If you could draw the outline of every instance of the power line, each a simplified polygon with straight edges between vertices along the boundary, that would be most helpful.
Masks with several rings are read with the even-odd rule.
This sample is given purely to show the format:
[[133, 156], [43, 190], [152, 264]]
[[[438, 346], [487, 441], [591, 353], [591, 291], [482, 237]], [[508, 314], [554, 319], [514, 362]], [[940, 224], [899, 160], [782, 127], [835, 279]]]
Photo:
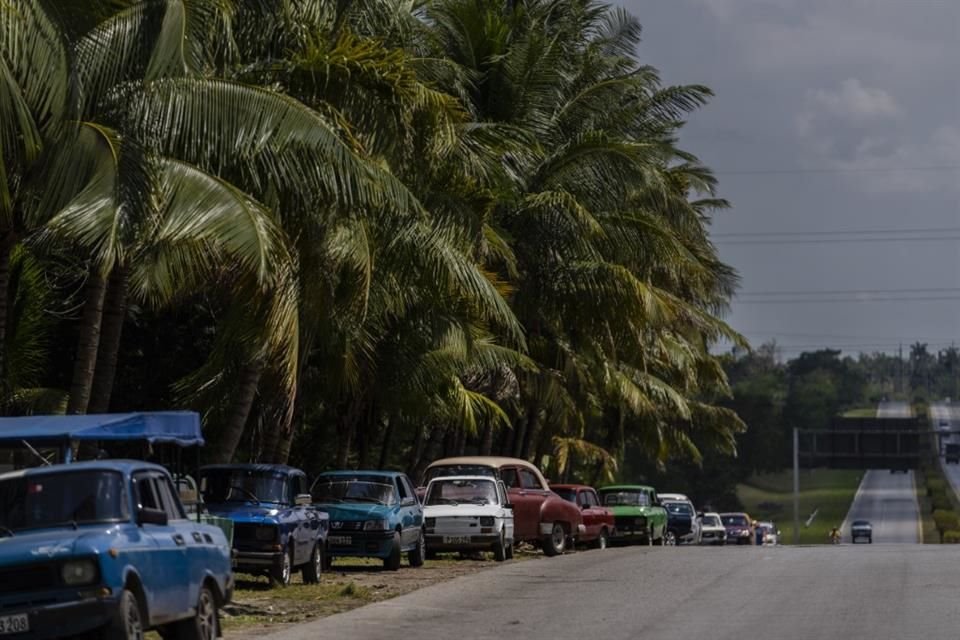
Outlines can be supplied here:
[[858, 230], [854, 229], [823, 230], [805, 231], [794, 230], [782, 231], [746, 232], [731, 232], [710, 234], [714, 238], [739, 237], [761, 237], [782, 236], [786, 237], [807, 236], [859, 235], [913, 234], [926, 233], [960, 233], [960, 227], [950, 227], [946, 228], [912, 228], [890, 229], [862, 229]]
[[894, 295], [918, 293], [960, 293], [960, 287], [950, 287], [946, 288], [919, 288], [897, 289], [872, 289], [844, 290], [772, 291], [738, 292], [737, 297], [744, 296], [798, 296], [821, 295], [845, 295], [849, 296], [866, 295], [882, 295], [887, 294]]
[[780, 238], [772, 237], [768, 239], [736, 239], [716, 238], [715, 243], [719, 245], [758, 245], [791, 244], [811, 244], [864, 243], [918, 242], [933, 242], [960, 241], [960, 235], [936, 236], [875, 237], [856, 238], [852, 237], [828, 237], [816, 239], [812, 238]]
[[849, 340], [870, 340], [896, 342], [896, 343], [903, 342], [925, 341], [929, 343], [943, 343], [948, 344], [957, 340], [957, 338], [945, 338], [939, 337], [935, 338], [919, 336], [905, 337], [877, 336], [830, 334], [804, 333], [786, 333], [778, 331], [746, 330], [741, 329], [740, 333], [748, 335], [802, 338]]
[[713, 172], [715, 176], [786, 175], [814, 175], [891, 173], [908, 172], [912, 173], [919, 172], [947, 172], [960, 170], [960, 165], [932, 165], [930, 166], [900, 167], [867, 167], [857, 168], [853, 167], [845, 168], [841, 167], [823, 168], [783, 168], [718, 170]]
[[956, 296], [931, 296], [911, 297], [907, 296], [887, 297], [843, 298], [807, 298], [785, 299], [778, 300], [774, 299], [768, 299], [746, 300], [735, 299], [733, 303], [748, 304], [791, 304], [802, 303], [806, 304], [813, 303], [839, 303], [844, 302], [857, 303], [890, 302], [907, 302], [914, 301], [918, 302], [941, 301], [960, 301], [960, 295]]

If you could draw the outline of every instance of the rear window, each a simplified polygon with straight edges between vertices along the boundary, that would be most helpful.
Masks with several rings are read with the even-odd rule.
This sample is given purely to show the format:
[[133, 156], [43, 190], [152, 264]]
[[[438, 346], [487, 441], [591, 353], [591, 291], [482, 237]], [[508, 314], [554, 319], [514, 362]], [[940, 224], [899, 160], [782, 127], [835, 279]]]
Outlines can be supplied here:
[[680, 502], [667, 502], [663, 505], [670, 514], [686, 516], [693, 516], [693, 510], [689, 504]]

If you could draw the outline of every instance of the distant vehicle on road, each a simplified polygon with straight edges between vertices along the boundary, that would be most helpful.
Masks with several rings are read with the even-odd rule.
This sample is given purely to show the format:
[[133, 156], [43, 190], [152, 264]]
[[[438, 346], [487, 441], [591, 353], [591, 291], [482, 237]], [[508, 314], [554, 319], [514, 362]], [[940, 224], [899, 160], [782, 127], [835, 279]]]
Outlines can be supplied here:
[[872, 526], [870, 522], [866, 520], [855, 520], [851, 526], [851, 533], [852, 543], [857, 543], [858, 540], [865, 539], [868, 543], [872, 543]]
[[547, 556], [555, 556], [561, 554], [584, 534], [583, 518], [580, 509], [554, 493], [538, 468], [525, 460], [515, 458], [491, 456], [457, 457], [438, 460], [430, 464], [425, 471], [426, 482], [439, 477], [470, 475], [487, 476], [502, 480], [508, 491], [509, 500], [514, 506], [515, 540], [539, 545]]
[[941, 419], [937, 425], [941, 428], [949, 428], [950, 424], [947, 420], [943, 419]]
[[754, 532], [751, 518], [748, 514], [741, 512], [720, 513], [721, 520], [726, 530], [726, 543], [740, 545], [752, 545]]
[[780, 531], [773, 522], [758, 522], [755, 528], [756, 542], [758, 545], [769, 546], [777, 546], [780, 542]]
[[688, 497], [684, 494], [676, 493], [661, 493], [657, 495], [661, 502], [673, 501], [680, 502], [691, 502]]
[[960, 443], [947, 443], [945, 446], [945, 460], [947, 464], [953, 464], [960, 463]]
[[497, 562], [513, 558], [514, 529], [514, 517], [505, 486], [502, 482], [488, 476], [455, 476], [437, 478], [431, 481], [427, 488], [424, 505], [424, 515], [427, 557], [433, 559], [439, 551], [492, 551]]
[[283, 465], [251, 464], [207, 465], [200, 470], [201, 490], [204, 504], [210, 513], [234, 521], [233, 546], [236, 552], [236, 568], [243, 573], [267, 575], [275, 585], [285, 586], [290, 583], [293, 572], [299, 569], [305, 583], [319, 583], [323, 563], [330, 516], [313, 507], [306, 475], [303, 471]]
[[665, 498], [661, 495], [660, 500], [667, 512], [668, 518], [668, 537], [672, 536], [677, 544], [685, 543], [694, 544], [699, 544], [700, 532], [700, 522], [693, 504], [688, 500], [674, 500]]
[[595, 489], [589, 486], [572, 484], [561, 484], [559, 485], [550, 485], [551, 490], [565, 500], [578, 506], [581, 510], [585, 532], [578, 538], [578, 542], [582, 542], [599, 549], [606, 548], [615, 528], [615, 521], [613, 511], [601, 505], [599, 497]]
[[667, 512], [661, 505], [654, 488], [642, 485], [616, 485], [601, 488], [599, 492], [602, 503], [614, 512], [616, 528], [613, 541], [660, 545], [671, 544], [675, 540], [668, 537], [667, 522]]
[[397, 472], [360, 470], [324, 472], [316, 478], [311, 488], [313, 502], [330, 516], [330, 533], [327, 539], [327, 557], [370, 557], [382, 559], [385, 569], [393, 571], [399, 570], [403, 553], [407, 553], [410, 567], [419, 567], [423, 565], [426, 553], [422, 507], [416, 496], [413, 485], [405, 474]]
[[230, 601], [234, 587], [229, 544], [222, 529], [188, 519], [167, 469], [153, 464], [126, 460], [54, 465], [0, 475], [0, 634], [18, 638], [55, 638], [86, 634], [113, 639], [141, 639], [150, 628], [173, 640], [219, 637], [219, 608]]
[[700, 545], [724, 545], [726, 540], [726, 529], [719, 514], [714, 512], [708, 512], [703, 514], [701, 521], [701, 526]]

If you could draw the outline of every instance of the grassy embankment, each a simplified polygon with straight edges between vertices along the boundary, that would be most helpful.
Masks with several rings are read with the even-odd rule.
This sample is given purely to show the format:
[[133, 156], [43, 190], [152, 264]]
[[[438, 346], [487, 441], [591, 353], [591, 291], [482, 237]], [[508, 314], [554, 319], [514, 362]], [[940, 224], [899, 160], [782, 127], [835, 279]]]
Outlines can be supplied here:
[[843, 413], [843, 417], [852, 418], [871, 418], [876, 417], [876, 407], [865, 407], [863, 408], [856, 408], [848, 410]]
[[[843, 522], [859, 486], [862, 471], [853, 470], [803, 469], [800, 476], [800, 544], [825, 544], [829, 542], [829, 531]], [[755, 475], [745, 483], [738, 485], [737, 494], [748, 513], [757, 520], [773, 520], [782, 532], [781, 540], [786, 544], [793, 544], [793, 517], [792, 470], [778, 473]], [[806, 521], [815, 509], [818, 514], [809, 527], [805, 526]]]

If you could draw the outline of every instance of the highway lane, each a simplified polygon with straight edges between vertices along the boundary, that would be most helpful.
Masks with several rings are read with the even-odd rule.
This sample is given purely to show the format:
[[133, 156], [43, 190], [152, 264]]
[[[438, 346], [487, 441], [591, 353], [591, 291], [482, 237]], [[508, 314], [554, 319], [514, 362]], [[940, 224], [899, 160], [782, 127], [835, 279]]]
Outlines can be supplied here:
[[919, 507], [917, 502], [912, 470], [907, 473], [891, 473], [887, 470], [870, 470], [865, 473], [855, 498], [841, 529], [844, 542], [850, 541], [850, 525], [854, 520], [869, 520], [873, 526], [873, 543], [900, 543], [915, 544], [920, 541], [919, 518]]
[[[960, 430], [960, 407], [947, 402], [930, 403], [930, 410], [931, 428], [936, 432], [940, 433], [938, 443], [960, 442], [960, 434], [950, 432], [954, 430]], [[960, 464], [947, 464], [942, 456], [940, 456], [941, 465], [945, 475], [956, 493], [960, 496]]]
[[897, 402], [880, 402], [877, 409], [877, 418], [892, 418], [909, 417], [913, 414], [910, 404], [906, 402], [895, 401]]
[[504, 640], [511, 637], [527, 640], [688, 640], [692, 638], [731, 640], [771, 636], [783, 640], [837, 639], [852, 640], [898, 640], [904, 638], [953, 638], [960, 623], [960, 608], [955, 605], [960, 588], [960, 547], [874, 544], [856, 546], [704, 548], [627, 548], [577, 553], [557, 558], [513, 563], [359, 609], [264, 636], [273, 640], [313, 640], [317, 638], [348, 638], [352, 640], [382, 640], [411, 637], [421, 640]]

